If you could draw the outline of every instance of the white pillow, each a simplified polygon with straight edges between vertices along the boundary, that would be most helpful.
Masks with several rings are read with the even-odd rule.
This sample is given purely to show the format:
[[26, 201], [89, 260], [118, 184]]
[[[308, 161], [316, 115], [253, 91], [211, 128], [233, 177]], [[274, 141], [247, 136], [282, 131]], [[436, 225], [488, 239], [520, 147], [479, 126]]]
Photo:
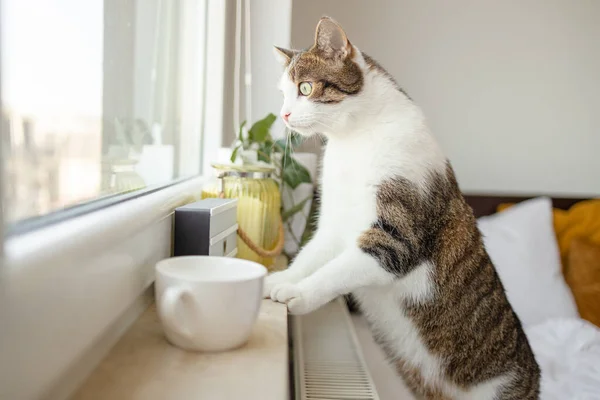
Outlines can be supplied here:
[[478, 225], [484, 237], [484, 244], [505, 288], [509, 302], [524, 325], [531, 325], [556, 317], [578, 317], [576, 306], [571, 292], [563, 278], [558, 246], [553, 227], [552, 205], [551, 198], [539, 197], [518, 204], [501, 213], [479, 218]]

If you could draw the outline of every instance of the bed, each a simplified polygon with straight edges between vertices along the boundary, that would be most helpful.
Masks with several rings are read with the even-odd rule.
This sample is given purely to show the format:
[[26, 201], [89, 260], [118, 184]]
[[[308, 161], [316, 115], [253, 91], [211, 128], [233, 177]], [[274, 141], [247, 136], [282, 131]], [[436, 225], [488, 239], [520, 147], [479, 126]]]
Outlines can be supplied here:
[[[578, 243], [585, 235], [598, 242], [600, 231], [600, 201], [573, 198], [521, 197], [470, 195], [465, 198], [474, 211], [488, 251], [504, 284], [509, 299], [522, 322], [537, 360], [542, 370], [541, 400], [553, 400], [600, 399], [600, 331], [598, 327], [600, 306], [600, 246], [584, 243], [582, 248]], [[571, 221], [567, 228], [557, 226], [570, 214], [559, 210], [577, 211], [579, 220]], [[586, 245], [596, 252], [595, 258], [581, 253], [587, 251]], [[517, 204], [499, 213], [495, 212], [504, 204]], [[572, 236], [563, 237], [566, 233]]]

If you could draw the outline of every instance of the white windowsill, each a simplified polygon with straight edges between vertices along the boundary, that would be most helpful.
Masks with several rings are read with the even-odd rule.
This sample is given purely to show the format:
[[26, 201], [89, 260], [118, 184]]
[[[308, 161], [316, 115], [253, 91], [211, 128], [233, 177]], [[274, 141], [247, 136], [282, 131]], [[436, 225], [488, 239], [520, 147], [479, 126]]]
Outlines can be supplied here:
[[[73, 391], [106, 353], [126, 327], [118, 324], [131, 324], [149, 304], [148, 289], [154, 279], [154, 266], [157, 261], [171, 254], [172, 212], [177, 206], [199, 199], [203, 178], [194, 178], [150, 194], [28, 233], [7, 239], [0, 277], [0, 317], [2, 333], [0, 337], [0, 398], [15, 399], [63, 398]], [[81, 377], [71, 378], [75, 369]], [[90, 353], [96, 353], [94, 357], [85, 357]]]
[[201, 353], [185, 351], [171, 345], [166, 341], [154, 305], [147, 309], [118, 342], [75, 394], [72, 400], [131, 399], [157, 400], [168, 399], [214, 399], [281, 400], [289, 398], [289, 388], [287, 306], [267, 300], [263, 300], [258, 318], [248, 343], [238, 349], [217, 353]]

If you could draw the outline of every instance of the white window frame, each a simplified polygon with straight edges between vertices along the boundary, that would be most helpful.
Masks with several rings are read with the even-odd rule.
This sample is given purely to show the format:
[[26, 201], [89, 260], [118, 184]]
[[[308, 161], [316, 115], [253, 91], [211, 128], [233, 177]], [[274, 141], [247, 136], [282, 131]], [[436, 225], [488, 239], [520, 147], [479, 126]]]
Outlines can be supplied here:
[[[66, 398], [80, 385], [128, 326], [139, 316], [148, 303], [145, 298], [154, 279], [154, 266], [157, 261], [171, 255], [172, 213], [175, 207], [199, 198], [205, 178], [198, 176], [121, 203], [29, 232], [5, 238], [0, 273], [0, 398], [20, 399], [39, 398]], [[206, 66], [205, 98], [212, 99], [206, 103], [204, 118], [197, 116], [199, 109], [184, 108], [182, 118], [186, 139], [200, 141], [200, 128], [203, 132], [201, 148], [203, 156], [203, 171], [207, 171], [211, 159], [216, 159], [222, 141], [226, 3], [220, 0], [205, 0], [208, 29], [204, 43], [208, 44], [206, 60], [196, 60]], [[192, 168], [193, 156], [184, 156], [179, 167]], [[190, 2], [183, 0], [181, 10], [190, 13]], [[202, 105], [202, 98], [193, 99], [194, 106]], [[0, 223], [0, 241], [3, 228]]]

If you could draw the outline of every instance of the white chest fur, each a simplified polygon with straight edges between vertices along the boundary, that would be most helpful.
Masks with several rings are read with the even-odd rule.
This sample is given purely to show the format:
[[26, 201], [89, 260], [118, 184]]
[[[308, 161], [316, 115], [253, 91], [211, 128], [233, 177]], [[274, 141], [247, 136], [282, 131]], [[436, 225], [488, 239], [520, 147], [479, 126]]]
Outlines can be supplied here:
[[[377, 186], [389, 175], [389, 171], [402, 171], [404, 161], [407, 157], [402, 157], [399, 151], [383, 146], [379, 149], [377, 141], [356, 139], [330, 143], [324, 159], [323, 170], [323, 193], [320, 229], [328, 230], [336, 226], [335, 232], [330, 233], [340, 240], [341, 247], [356, 245], [359, 235], [367, 229], [377, 220], [376, 203]], [[363, 288], [353, 293], [359, 301], [377, 336], [385, 343], [391, 359], [401, 358], [415, 367], [428, 371], [427, 381], [437, 382], [440, 375], [440, 362], [428, 352], [421, 340], [417, 329], [410, 319], [406, 318], [401, 307], [402, 301], [407, 298], [424, 301], [432, 295], [430, 272], [432, 267], [428, 264], [424, 264], [407, 276], [386, 287]]]
[[[370, 165], [369, 154], [353, 148], [359, 146], [352, 143], [332, 143], [327, 150], [323, 163], [322, 188], [322, 211], [320, 221], [320, 228], [331, 232], [337, 237], [342, 247], [349, 246], [356, 243], [358, 236], [370, 226], [376, 219], [376, 183], [377, 177], [373, 176], [373, 169], [365, 166]], [[355, 154], [354, 162], [349, 163], [348, 154]]]
[[360, 233], [369, 228], [376, 219], [376, 195], [379, 184], [386, 179], [401, 177], [411, 180], [419, 187], [426, 187], [430, 170], [444, 171], [445, 165], [445, 158], [425, 127], [415, 122], [421, 118], [400, 116], [392, 120], [385, 120], [361, 131], [349, 133], [346, 137], [330, 138], [323, 162], [322, 189], [322, 207], [320, 229], [335, 230], [345, 243], [350, 244], [355, 242]]

